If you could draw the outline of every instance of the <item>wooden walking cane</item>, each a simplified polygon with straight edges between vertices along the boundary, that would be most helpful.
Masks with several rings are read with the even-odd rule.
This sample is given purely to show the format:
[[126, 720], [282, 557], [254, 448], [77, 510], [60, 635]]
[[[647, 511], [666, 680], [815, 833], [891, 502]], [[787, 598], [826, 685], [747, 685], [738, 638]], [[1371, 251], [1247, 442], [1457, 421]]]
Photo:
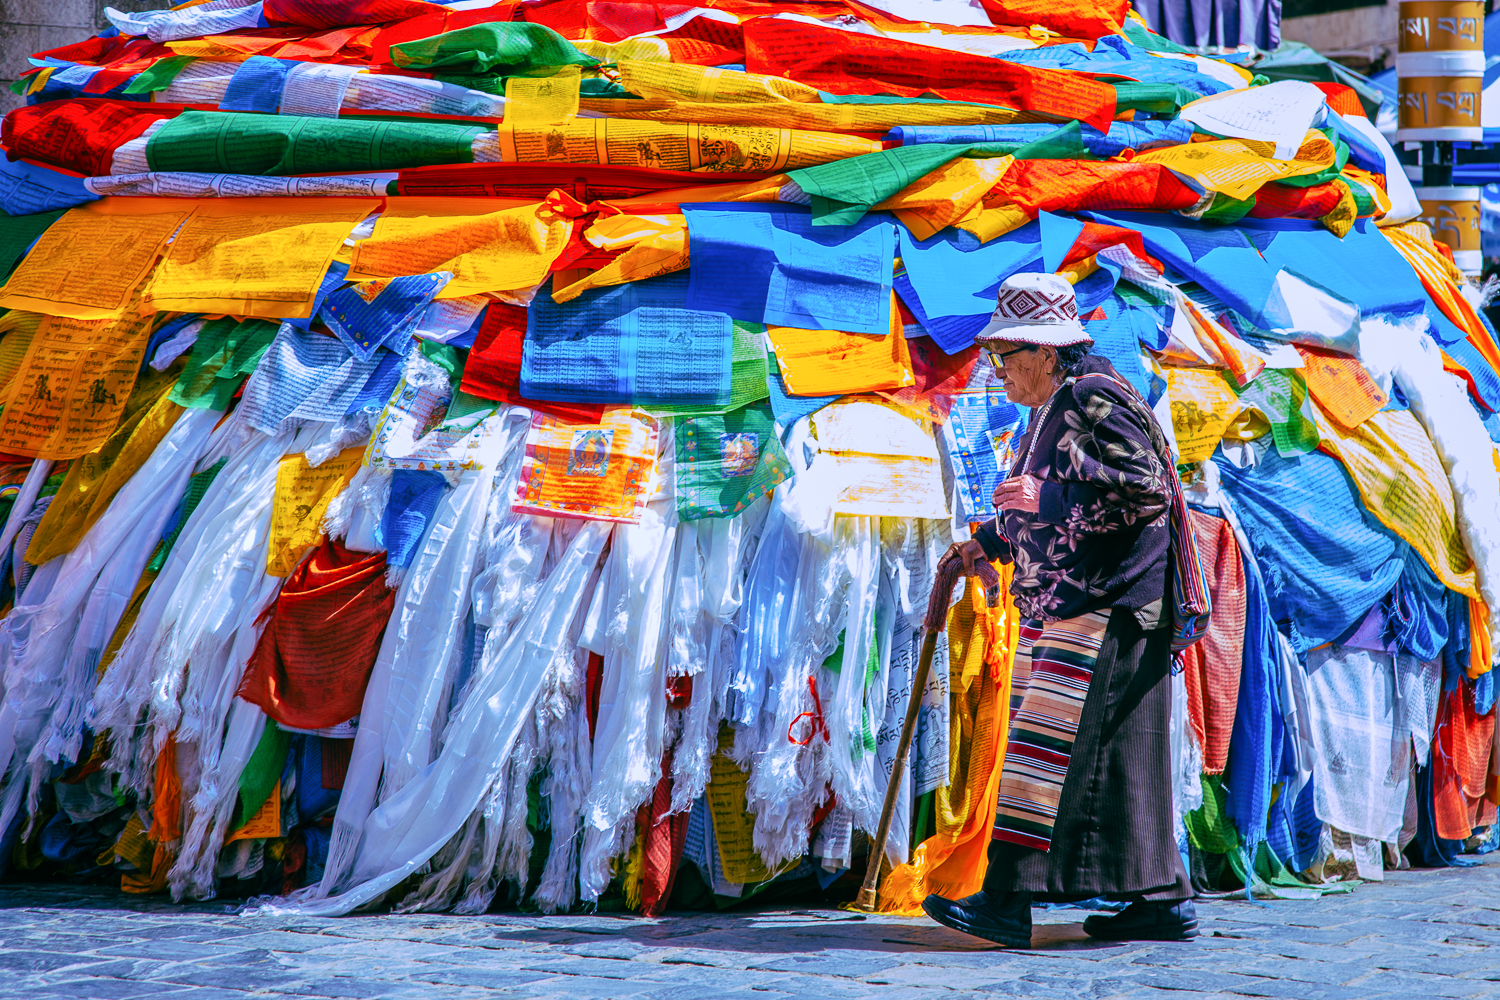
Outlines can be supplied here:
[[[953, 556], [940, 561], [923, 623], [923, 640], [909, 695], [907, 710], [897, 747], [876, 833], [871, 845], [864, 881], [856, 900], [856, 907], [865, 912], [875, 912], [877, 903], [879, 881], [891, 824], [921, 703], [921, 693], [925, 688], [930, 673], [938, 635], [946, 629], [949, 597], [963, 568], [962, 559]], [[999, 599], [999, 576], [990, 563], [980, 560], [976, 564], [977, 573], [985, 588], [988, 607], [996, 606]]]

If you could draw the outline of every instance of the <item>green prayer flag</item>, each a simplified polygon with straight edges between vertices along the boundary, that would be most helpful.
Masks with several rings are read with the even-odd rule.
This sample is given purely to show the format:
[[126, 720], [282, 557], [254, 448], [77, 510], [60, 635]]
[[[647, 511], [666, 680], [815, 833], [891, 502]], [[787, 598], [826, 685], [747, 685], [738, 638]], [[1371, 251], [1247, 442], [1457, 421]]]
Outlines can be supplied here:
[[262, 736], [242, 771], [239, 782], [239, 797], [233, 829], [243, 827], [261, 808], [274, 790], [285, 767], [290, 735], [268, 719]]
[[[1246, 387], [1237, 390], [1243, 404], [1252, 406], [1263, 414], [1271, 425], [1274, 444], [1282, 457], [1293, 457], [1316, 451], [1320, 438], [1311, 411], [1306, 383], [1294, 369], [1266, 369]], [[1234, 388], [1233, 380], [1225, 380]]]
[[124, 94], [137, 94], [158, 92], [167, 89], [180, 73], [198, 57], [178, 55], [161, 59], [134, 77], [124, 90]]
[[1161, 83], [1120, 82], [1115, 84], [1117, 111], [1131, 110], [1153, 114], [1164, 114], [1176, 116], [1184, 105], [1198, 99], [1198, 95], [1177, 84]]
[[227, 317], [205, 323], [193, 345], [187, 365], [168, 395], [171, 401], [188, 408], [225, 410], [245, 376], [253, 372], [274, 338], [279, 325], [264, 320], [252, 319], [242, 321]]
[[484, 128], [480, 126], [398, 121], [370, 121], [226, 112], [187, 111], [168, 121], [149, 139], [146, 152], [149, 168], [154, 171], [225, 173], [248, 175], [294, 175], [370, 170], [387, 170], [428, 165], [472, 162], [472, 141]]
[[65, 209], [26, 215], [0, 215], [0, 279], [8, 274], [41, 235], [64, 214]]
[[768, 404], [756, 404], [727, 413], [678, 418], [676, 424], [676, 489], [679, 518], [685, 521], [711, 517], [727, 517], [736, 515], [793, 474], [793, 469], [775, 433], [774, 419]]
[[404, 68], [423, 69], [443, 67], [457, 67], [469, 73], [478, 74], [499, 69], [512, 76], [524, 71], [573, 65], [586, 66], [597, 65], [597, 60], [585, 55], [559, 34], [544, 25], [525, 22], [487, 22], [390, 47], [393, 64]]
[[1009, 143], [923, 143], [874, 152], [788, 172], [788, 176], [812, 198], [813, 225], [849, 225], [858, 222], [872, 207], [935, 170], [962, 156], [979, 158], [1005, 155], [1024, 145]]

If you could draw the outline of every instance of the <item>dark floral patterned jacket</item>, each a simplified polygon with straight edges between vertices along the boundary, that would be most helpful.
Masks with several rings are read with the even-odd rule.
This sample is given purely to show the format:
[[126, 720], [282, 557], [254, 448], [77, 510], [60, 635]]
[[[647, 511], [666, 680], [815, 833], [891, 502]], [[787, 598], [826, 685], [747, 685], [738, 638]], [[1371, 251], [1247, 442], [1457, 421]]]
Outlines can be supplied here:
[[1146, 628], [1160, 623], [1168, 581], [1170, 481], [1163, 477], [1176, 474], [1168, 460], [1164, 436], [1150, 410], [1102, 356], [1088, 355], [1074, 369], [1045, 412], [1038, 406], [1017, 451], [1019, 457], [1010, 476], [1026, 471], [1042, 481], [1038, 513], [1005, 509], [995, 521], [982, 525], [975, 536], [990, 558], [1014, 563], [1012, 592], [1021, 616], [1056, 621], [1111, 607], [1133, 608]]

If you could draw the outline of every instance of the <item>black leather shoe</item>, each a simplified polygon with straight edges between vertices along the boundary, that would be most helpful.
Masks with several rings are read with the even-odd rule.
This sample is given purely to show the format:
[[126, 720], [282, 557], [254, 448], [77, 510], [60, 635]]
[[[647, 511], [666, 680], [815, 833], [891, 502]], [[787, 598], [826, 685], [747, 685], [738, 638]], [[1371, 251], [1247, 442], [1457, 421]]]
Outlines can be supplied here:
[[1094, 915], [1087, 918], [1083, 924], [1084, 931], [1094, 938], [1109, 941], [1151, 940], [1156, 941], [1187, 941], [1199, 935], [1195, 908], [1191, 899], [1175, 903], [1136, 901], [1118, 914], [1111, 916]]
[[954, 902], [938, 895], [928, 895], [922, 905], [925, 912], [939, 924], [1009, 947], [1022, 948], [1029, 947], [1031, 942], [1031, 894], [1026, 892], [1012, 892], [992, 894], [983, 891]]

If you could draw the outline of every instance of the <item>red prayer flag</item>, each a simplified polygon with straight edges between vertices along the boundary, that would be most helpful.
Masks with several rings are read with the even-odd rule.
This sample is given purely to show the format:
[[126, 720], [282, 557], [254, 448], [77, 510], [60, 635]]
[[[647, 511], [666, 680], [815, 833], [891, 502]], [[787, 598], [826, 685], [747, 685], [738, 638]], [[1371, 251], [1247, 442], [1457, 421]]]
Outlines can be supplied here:
[[1162, 165], [1153, 163], [1038, 159], [1015, 161], [992, 190], [992, 194], [1007, 197], [1034, 217], [1041, 211], [1172, 211], [1193, 207], [1201, 197]]
[[1296, 187], [1273, 182], [1264, 185], [1255, 194], [1255, 207], [1248, 213], [1251, 218], [1286, 218], [1319, 219], [1331, 212], [1339, 203], [1342, 197], [1342, 190], [1331, 182], [1310, 187]]
[[335, 540], [327, 539], [291, 573], [276, 601], [267, 612], [268, 622], [253, 651], [237, 696], [262, 708], [269, 717], [290, 728], [313, 729], [339, 725], [360, 712], [366, 687], [396, 595], [385, 583], [386, 554], [353, 552]]
[[1083, 122], [1105, 131], [1117, 112], [1114, 89], [1081, 73], [1033, 67], [992, 58], [786, 20], [758, 18], [743, 24], [747, 71], [789, 78], [834, 94], [890, 94], [912, 98], [929, 93], [948, 100], [995, 104]]
[[1094, 39], [1121, 32], [1125, 18], [1130, 8], [1130, 0], [980, 0], [993, 24], [1026, 27], [1037, 25], [1070, 37]]
[[488, 307], [465, 365], [460, 391], [480, 398], [528, 408], [553, 414], [565, 420], [581, 423], [597, 423], [603, 418], [604, 406], [532, 400], [520, 396], [519, 387], [522, 351], [527, 322], [526, 307], [494, 302]]
[[264, 0], [263, 13], [268, 23], [295, 25], [324, 29], [354, 26], [362, 27], [396, 21], [432, 13], [442, 13], [445, 9], [442, 5], [416, 0]]
[[1160, 261], [1145, 251], [1142, 235], [1139, 231], [1084, 220], [1084, 228], [1063, 261], [1064, 266], [1077, 262], [1115, 245], [1125, 245], [1136, 258], [1151, 265], [1159, 272], [1165, 271]]
[[87, 176], [109, 175], [114, 151], [120, 145], [138, 137], [154, 122], [175, 117], [181, 109], [157, 104], [91, 98], [79, 98], [18, 108], [7, 114], [0, 128], [0, 136], [11, 160], [26, 159], [62, 167]]

